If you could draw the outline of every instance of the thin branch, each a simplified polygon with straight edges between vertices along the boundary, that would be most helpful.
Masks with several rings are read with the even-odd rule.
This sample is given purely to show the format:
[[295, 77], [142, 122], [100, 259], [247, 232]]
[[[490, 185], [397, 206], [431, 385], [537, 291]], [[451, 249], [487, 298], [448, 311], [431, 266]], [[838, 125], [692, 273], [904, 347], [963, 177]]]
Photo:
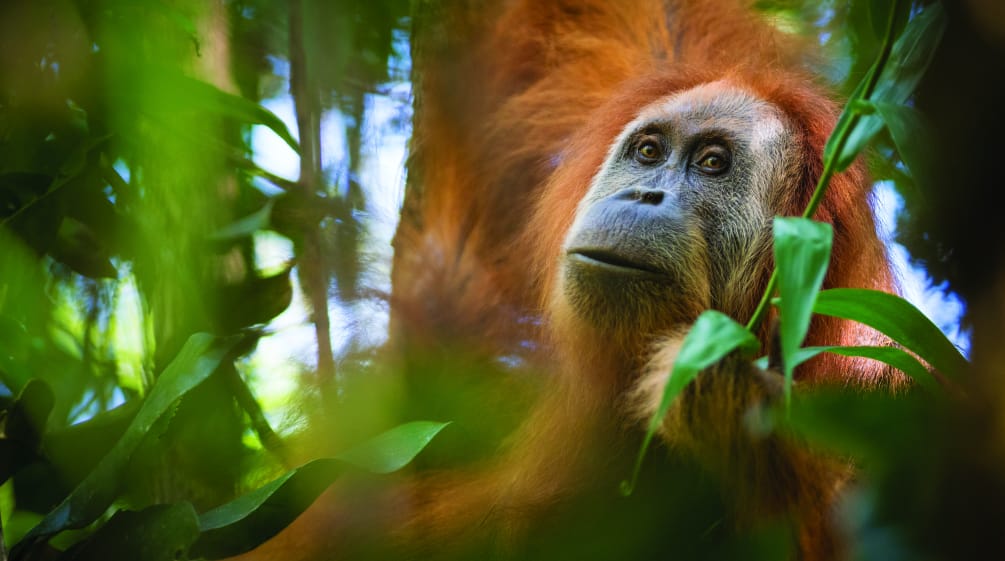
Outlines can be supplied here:
[[[305, 44], [303, 8], [301, 0], [291, 0], [289, 4], [289, 22], [290, 84], [296, 112], [301, 152], [299, 185], [308, 199], [313, 197], [322, 185], [320, 128], [321, 108], [319, 92], [310, 79]], [[321, 246], [320, 224], [311, 223], [304, 226], [304, 247], [301, 261], [302, 277], [305, 282], [305, 292], [311, 305], [317, 343], [317, 381], [322, 388], [333, 379], [335, 368], [330, 333], [330, 320], [328, 312], [328, 275]]]
[[238, 404], [249, 417], [252, 426], [264, 448], [277, 457], [286, 467], [290, 467], [288, 452], [284, 443], [271, 427], [259, 403], [255, 398], [250, 389], [231, 362], [221, 366], [230, 390]]

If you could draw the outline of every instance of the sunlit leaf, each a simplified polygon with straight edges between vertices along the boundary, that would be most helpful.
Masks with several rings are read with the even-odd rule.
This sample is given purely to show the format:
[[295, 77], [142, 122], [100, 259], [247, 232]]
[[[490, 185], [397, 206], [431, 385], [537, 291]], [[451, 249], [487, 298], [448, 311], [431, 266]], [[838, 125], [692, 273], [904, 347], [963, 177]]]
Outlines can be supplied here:
[[774, 222], [774, 248], [776, 265], [778, 272], [780, 335], [780, 341], [784, 379], [784, 396], [787, 407], [791, 400], [791, 389], [794, 369], [798, 365], [796, 354], [806, 336], [809, 327], [814, 302], [822, 285], [830, 257], [833, 238], [831, 225], [802, 218], [777, 217]]
[[19, 555], [29, 554], [31, 546], [65, 529], [82, 527], [92, 522], [102, 515], [115, 498], [122, 480], [121, 473], [136, 449], [156, 422], [182, 396], [207, 378], [217, 367], [234, 341], [220, 341], [207, 334], [195, 334], [190, 337], [176, 357], [163, 371], [127, 430], [112, 449], [63, 502], [45, 516], [40, 524], [31, 530], [12, 552], [12, 559], [20, 559]]
[[952, 377], [959, 377], [968, 369], [968, 362], [937, 326], [912, 304], [897, 296], [876, 290], [840, 288], [821, 291], [813, 311], [817, 313], [852, 320], [868, 325], [883, 333], [931, 365], [939, 372]]
[[675, 361], [657, 411], [651, 420], [638, 455], [631, 480], [622, 482], [621, 489], [622, 493], [627, 495], [632, 493], [645, 455], [652, 439], [661, 424], [674, 400], [688, 384], [696, 378], [699, 373], [738, 348], [750, 352], [755, 352], [759, 346], [758, 339], [743, 326], [724, 314], [714, 310], [707, 310], [700, 315], [684, 339]]

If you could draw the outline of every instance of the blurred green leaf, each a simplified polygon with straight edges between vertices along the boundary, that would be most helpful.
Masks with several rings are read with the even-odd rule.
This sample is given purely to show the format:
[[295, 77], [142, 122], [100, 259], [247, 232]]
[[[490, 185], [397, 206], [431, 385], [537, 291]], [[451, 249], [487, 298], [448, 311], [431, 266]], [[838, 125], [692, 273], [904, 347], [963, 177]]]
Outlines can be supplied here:
[[176, 76], [177, 84], [181, 99], [197, 104], [208, 110], [234, 119], [240, 122], [252, 124], [261, 124], [272, 130], [296, 152], [300, 153], [299, 145], [283, 121], [273, 113], [260, 105], [243, 97], [227, 93], [212, 85], [202, 81], [183, 76]]
[[343, 473], [348, 466], [353, 466], [375, 473], [388, 473], [399, 469], [411, 461], [448, 423], [418, 421], [400, 425], [332, 458], [318, 459], [292, 470], [262, 487], [203, 514], [198, 521], [202, 534], [192, 550], [194, 554], [214, 558], [233, 555], [252, 549], [284, 528], [316, 499], [318, 495]]
[[140, 408], [140, 400], [130, 400], [111, 410], [102, 412], [83, 422], [49, 431], [43, 439], [43, 450], [46, 457], [58, 468], [61, 479], [71, 486], [78, 484], [112, 448], [125, 432]]
[[863, 289], [838, 288], [820, 292], [814, 307], [815, 313], [856, 321], [870, 326], [883, 333], [930, 364], [938, 371], [950, 377], [958, 378], [969, 368], [967, 361], [936, 325], [912, 304], [897, 296], [879, 291]]
[[415, 421], [398, 426], [339, 454], [336, 458], [372, 473], [385, 474], [398, 470], [410, 462], [449, 423], [425, 421]]
[[909, 169], [912, 177], [916, 181], [924, 181], [931, 177], [935, 154], [932, 148], [931, 137], [924, 123], [922, 114], [912, 107], [882, 102], [874, 102], [869, 104], [885, 123], [896, 148], [902, 159]]
[[157, 421], [183, 395], [203, 381], [215, 370], [234, 342], [233, 340], [222, 341], [206, 334], [195, 334], [190, 337], [176, 357], [163, 371], [127, 430], [113, 448], [63, 502], [52, 511], [12, 549], [12, 559], [22, 559], [29, 555], [33, 546], [66, 529], [83, 527], [97, 519], [114, 500], [122, 480], [121, 473], [136, 449]]
[[293, 290], [290, 274], [293, 264], [288, 264], [283, 270], [273, 275], [262, 277], [253, 274], [239, 284], [221, 286], [217, 291], [215, 300], [218, 311], [218, 327], [222, 333], [231, 333], [248, 326], [267, 323], [288, 308], [292, 300]]
[[794, 370], [797, 365], [797, 352], [806, 336], [809, 327], [814, 302], [822, 285], [830, 258], [833, 238], [831, 225], [802, 218], [776, 217], [774, 221], [774, 251], [778, 276], [780, 324], [780, 340], [784, 378], [784, 397], [787, 408], [791, 401], [791, 389]]
[[155, 505], [140, 511], [118, 511], [92, 535], [69, 549], [61, 559], [76, 561], [96, 561], [119, 560], [142, 561], [172, 561], [189, 558], [186, 553], [199, 535], [197, 514], [190, 503], [181, 502], [168, 505]]
[[737, 349], [752, 353], [757, 351], [760, 345], [756, 337], [743, 326], [724, 314], [714, 310], [707, 310], [699, 316], [684, 339], [675, 361], [657, 411], [650, 422], [636, 461], [631, 480], [622, 482], [621, 487], [622, 494], [629, 495], [633, 492], [643, 460], [652, 439], [661, 424], [674, 400], [688, 384], [696, 378], [701, 371]]
[[209, 237], [213, 241], [233, 241], [250, 236], [260, 230], [268, 228], [270, 224], [272, 211], [274, 200], [270, 199], [261, 209], [234, 222], [220, 229]]
[[245, 495], [202, 514], [199, 518], [200, 535], [192, 547], [192, 555], [213, 559], [236, 555], [252, 549], [263, 543], [288, 525], [308, 507], [346, 468], [344, 463], [334, 459], [328, 458], [312, 461], [286, 473], [279, 478]]
[[923, 446], [924, 435], [914, 431], [910, 412], [917, 410], [918, 400], [876, 392], [839, 391], [826, 390], [817, 392], [802, 392], [795, 398], [788, 419], [780, 415], [779, 421], [798, 433], [806, 437], [821, 449], [847, 455], [874, 468], [895, 458], [898, 450], [906, 447]]

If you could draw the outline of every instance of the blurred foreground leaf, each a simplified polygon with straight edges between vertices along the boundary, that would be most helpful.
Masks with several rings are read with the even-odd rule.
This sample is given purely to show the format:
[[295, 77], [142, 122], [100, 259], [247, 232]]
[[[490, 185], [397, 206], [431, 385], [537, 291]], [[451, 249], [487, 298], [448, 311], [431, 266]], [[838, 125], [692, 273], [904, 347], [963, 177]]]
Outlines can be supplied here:
[[448, 423], [418, 421], [400, 425], [332, 458], [317, 459], [290, 471], [264, 486], [203, 514], [198, 521], [202, 533], [193, 548], [193, 554], [210, 558], [225, 557], [253, 549], [286, 527], [298, 516], [335, 480], [349, 467], [356, 467], [370, 472], [382, 474], [398, 470], [412, 460]]
[[64, 530], [83, 527], [100, 517], [116, 497], [122, 479], [121, 474], [135, 451], [158, 419], [174, 405], [179, 398], [203, 381], [215, 370], [229, 350], [234, 341], [222, 341], [206, 334], [195, 334], [190, 337], [176, 357], [163, 371], [127, 430], [112, 449], [62, 503], [54, 509], [11, 550], [11, 559], [27, 559], [35, 545]]
[[179, 99], [201, 106], [210, 112], [232, 118], [243, 123], [264, 125], [274, 132], [291, 148], [296, 152], [300, 152], [299, 145], [283, 121], [273, 113], [256, 103], [243, 97], [227, 93], [214, 86], [203, 81], [183, 76], [175, 76]]

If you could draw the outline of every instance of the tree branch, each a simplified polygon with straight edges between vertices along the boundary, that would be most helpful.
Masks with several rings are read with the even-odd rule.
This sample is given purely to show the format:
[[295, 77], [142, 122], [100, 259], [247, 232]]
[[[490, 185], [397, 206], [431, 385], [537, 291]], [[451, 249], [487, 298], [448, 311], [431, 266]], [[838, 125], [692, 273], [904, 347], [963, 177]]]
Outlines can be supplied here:
[[[301, 152], [299, 186], [310, 200], [322, 185], [320, 129], [321, 109], [319, 91], [310, 79], [303, 26], [304, 21], [302, 0], [291, 0], [289, 4], [289, 29], [290, 85], [295, 107]], [[321, 229], [319, 223], [304, 224], [303, 249], [300, 261], [301, 277], [304, 281], [306, 294], [311, 307], [317, 342], [317, 382], [321, 388], [334, 378], [334, 361], [331, 343], [330, 320], [328, 312], [328, 274], [321, 246]]]

